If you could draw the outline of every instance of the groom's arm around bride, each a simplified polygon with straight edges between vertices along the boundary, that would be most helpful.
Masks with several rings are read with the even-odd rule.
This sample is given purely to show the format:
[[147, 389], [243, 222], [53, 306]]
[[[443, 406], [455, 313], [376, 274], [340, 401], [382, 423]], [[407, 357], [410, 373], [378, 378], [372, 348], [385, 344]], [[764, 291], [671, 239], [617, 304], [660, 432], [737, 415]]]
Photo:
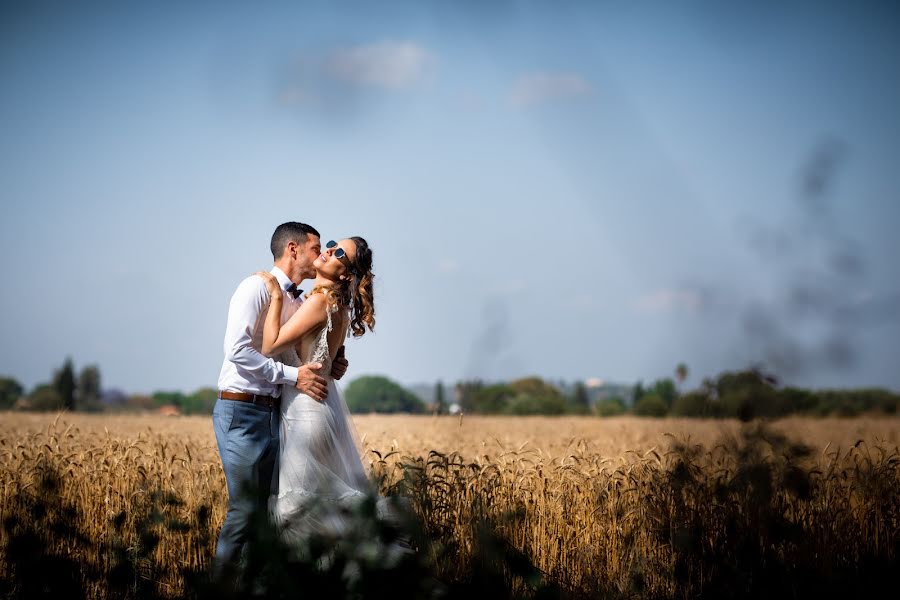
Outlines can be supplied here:
[[[270, 300], [264, 280], [257, 276], [250, 276], [241, 282], [230, 301], [224, 344], [225, 362], [222, 369], [233, 365], [236, 376], [220, 382], [220, 389], [236, 387], [243, 391], [267, 395], [269, 391], [280, 397], [279, 385], [291, 385], [319, 400], [325, 397], [327, 381], [315, 371], [322, 365], [314, 364], [297, 367], [284, 364], [260, 352], [261, 338], [259, 334], [267, 312]], [[285, 322], [302, 302], [287, 292], [281, 318]], [[280, 278], [274, 267], [273, 272], [279, 280], [287, 280], [287, 288], [293, 283], [285, 276]]]

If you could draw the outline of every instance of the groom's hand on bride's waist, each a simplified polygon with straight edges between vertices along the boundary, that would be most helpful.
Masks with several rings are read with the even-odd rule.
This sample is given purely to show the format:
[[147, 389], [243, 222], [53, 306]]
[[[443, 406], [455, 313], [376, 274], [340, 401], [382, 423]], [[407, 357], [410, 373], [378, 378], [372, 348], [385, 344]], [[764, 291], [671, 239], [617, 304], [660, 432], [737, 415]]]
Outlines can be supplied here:
[[316, 372], [322, 367], [322, 363], [311, 363], [299, 367], [296, 388], [316, 400], [320, 401], [324, 400], [327, 395], [327, 381]]

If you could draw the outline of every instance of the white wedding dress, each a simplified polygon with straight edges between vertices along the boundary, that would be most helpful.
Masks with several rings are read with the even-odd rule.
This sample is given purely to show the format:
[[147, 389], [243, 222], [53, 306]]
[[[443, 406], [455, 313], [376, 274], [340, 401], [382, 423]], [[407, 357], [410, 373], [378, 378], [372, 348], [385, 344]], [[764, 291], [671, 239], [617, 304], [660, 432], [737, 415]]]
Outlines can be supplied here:
[[[312, 362], [323, 363], [321, 371], [327, 380], [327, 398], [320, 402], [292, 387], [285, 386], [282, 393], [277, 495], [273, 497], [272, 514], [281, 534], [287, 541], [300, 543], [311, 534], [342, 535], [350, 523], [349, 513], [367, 497], [373, 497], [375, 491], [368, 479], [360, 458], [360, 451], [347, 406], [334, 381], [329, 375], [332, 364], [328, 338], [333, 329], [332, 314], [326, 310], [327, 322], [322, 328], [309, 333], [301, 339], [299, 356], [295, 348], [284, 351], [279, 358], [284, 364], [298, 366]], [[382, 499], [377, 502], [379, 516], [385, 516], [385, 505]], [[332, 339], [345, 339], [346, 324], [340, 336]], [[342, 323], [349, 323], [349, 318], [343, 318]]]

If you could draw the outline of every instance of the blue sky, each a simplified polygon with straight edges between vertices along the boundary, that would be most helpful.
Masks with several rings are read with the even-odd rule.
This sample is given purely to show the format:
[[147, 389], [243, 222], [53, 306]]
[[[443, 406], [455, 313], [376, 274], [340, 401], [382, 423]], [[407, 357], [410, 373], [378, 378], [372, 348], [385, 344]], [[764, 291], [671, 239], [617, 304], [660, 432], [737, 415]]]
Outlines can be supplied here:
[[394, 2], [384, 3], [127, 3], [60, 5], [9, 2], [0, 7], [0, 202], [0, 258], [6, 283], [0, 301], [0, 373], [34, 386], [70, 355], [78, 366], [99, 364], [107, 386], [142, 392], [214, 385], [222, 358], [221, 342], [228, 300], [239, 279], [272, 263], [266, 247], [274, 226], [289, 219], [312, 223], [328, 239], [362, 234], [375, 250], [377, 333], [347, 344], [352, 374], [384, 373], [405, 383], [478, 377], [495, 380], [535, 374], [554, 379], [648, 380], [671, 374], [678, 361], [690, 365], [692, 385], [717, 372], [762, 362], [788, 382], [819, 387], [877, 385], [899, 388], [900, 286], [898, 226], [900, 131], [900, 12], [888, 3], [761, 2], [744, 7], [717, 2], [661, 3]]

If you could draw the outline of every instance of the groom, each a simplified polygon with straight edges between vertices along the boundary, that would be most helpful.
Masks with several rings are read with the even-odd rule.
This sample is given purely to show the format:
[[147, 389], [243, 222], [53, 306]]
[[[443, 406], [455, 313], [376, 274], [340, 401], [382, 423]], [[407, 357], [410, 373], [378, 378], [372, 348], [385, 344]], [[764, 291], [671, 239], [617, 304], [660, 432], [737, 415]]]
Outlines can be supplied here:
[[[224, 343], [225, 357], [218, 381], [219, 394], [213, 413], [215, 435], [226, 478], [229, 499], [227, 513], [217, 542], [214, 575], [220, 577], [237, 569], [242, 551], [252, 533], [252, 515], [258, 511], [265, 511], [276, 473], [279, 444], [279, 402], [282, 385], [292, 385], [319, 401], [326, 397], [326, 380], [315, 372], [323, 365], [314, 363], [298, 367], [283, 364], [263, 355], [260, 350], [269, 297], [265, 282], [259, 276], [251, 276], [241, 282], [230, 301]], [[321, 253], [320, 235], [312, 226], [289, 221], [277, 227], [271, 238], [271, 249], [275, 262], [271, 272], [280, 282], [284, 297], [281, 323], [286, 322], [302, 303], [298, 286], [301, 281], [315, 276], [313, 262]], [[348, 364], [344, 358], [334, 360], [331, 375], [337, 380], [345, 374]]]

